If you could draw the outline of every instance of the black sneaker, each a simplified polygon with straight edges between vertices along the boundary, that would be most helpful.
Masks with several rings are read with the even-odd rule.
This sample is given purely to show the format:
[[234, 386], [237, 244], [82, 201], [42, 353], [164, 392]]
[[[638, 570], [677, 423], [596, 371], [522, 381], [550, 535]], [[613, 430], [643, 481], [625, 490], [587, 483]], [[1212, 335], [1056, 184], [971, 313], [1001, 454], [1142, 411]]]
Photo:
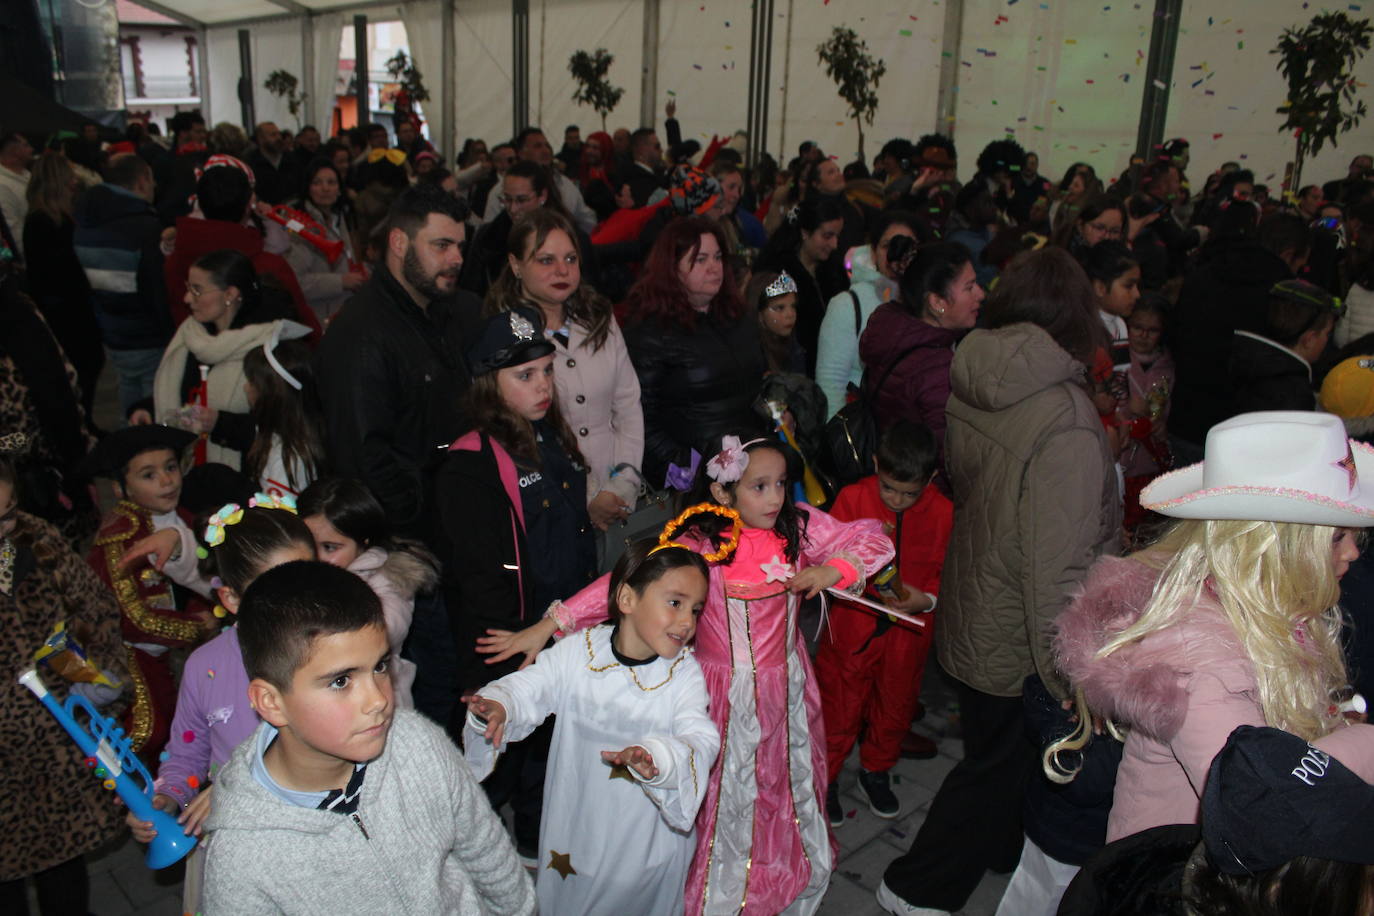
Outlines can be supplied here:
[[842, 826], [845, 820], [844, 813], [838, 795], [838, 789], [836, 781], [828, 785], [826, 796], [826, 810], [829, 823], [832, 828]]
[[889, 819], [896, 818], [900, 812], [900, 804], [890, 787], [890, 780], [888, 772], [870, 772], [861, 770], [858, 781], [860, 789], [868, 800], [872, 813], [882, 818]]

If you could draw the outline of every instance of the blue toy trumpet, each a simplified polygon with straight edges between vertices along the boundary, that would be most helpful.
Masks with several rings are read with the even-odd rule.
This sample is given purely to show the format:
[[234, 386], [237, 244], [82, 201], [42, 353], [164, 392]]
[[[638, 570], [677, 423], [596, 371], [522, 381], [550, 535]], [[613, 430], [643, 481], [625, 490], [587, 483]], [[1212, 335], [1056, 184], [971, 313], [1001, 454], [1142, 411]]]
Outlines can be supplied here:
[[[159, 869], [172, 865], [187, 855], [197, 845], [197, 838], [184, 834], [184, 827], [170, 814], [153, 806], [153, 779], [131, 748], [129, 740], [111, 717], [101, 715], [87, 699], [72, 693], [63, 704], [54, 699], [34, 669], [28, 669], [19, 678], [19, 683], [31, 691], [49, 710], [87, 756], [86, 763], [103, 782], [104, 788], [115, 791], [137, 818], [151, 822], [158, 833], [149, 846], [146, 863], [150, 868]], [[86, 714], [87, 724], [83, 726], [76, 714], [79, 709]]]

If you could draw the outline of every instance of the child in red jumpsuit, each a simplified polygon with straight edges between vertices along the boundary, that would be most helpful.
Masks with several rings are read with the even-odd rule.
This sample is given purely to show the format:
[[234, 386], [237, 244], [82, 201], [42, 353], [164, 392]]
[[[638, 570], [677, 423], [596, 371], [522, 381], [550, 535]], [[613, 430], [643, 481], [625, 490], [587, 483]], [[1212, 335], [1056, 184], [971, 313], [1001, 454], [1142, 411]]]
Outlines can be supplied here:
[[[875, 815], [895, 819], [901, 807], [890, 786], [888, 771], [897, 761], [917, 703], [923, 670], [932, 641], [933, 619], [922, 629], [839, 600], [830, 613], [829, 633], [822, 639], [815, 658], [827, 739], [828, 772], [827, 813], [831, 826], [842, 826], [843, 815], [838, 796], [837, 777], [863, 728], [859, 785]], [[934, 437], [926, 427], [902, 421], [885, 431], [875, 457], [875, 474], [842, 489], [830, 512], [838, 520], [878, 519], [896, 546], [896, 575], [890, 584], [898, 597], [869, 589], [868, 595], [909, 616], [929, 612], [935, 608], [953, 517], [953, 503], [931, 483], [937, 463]]]

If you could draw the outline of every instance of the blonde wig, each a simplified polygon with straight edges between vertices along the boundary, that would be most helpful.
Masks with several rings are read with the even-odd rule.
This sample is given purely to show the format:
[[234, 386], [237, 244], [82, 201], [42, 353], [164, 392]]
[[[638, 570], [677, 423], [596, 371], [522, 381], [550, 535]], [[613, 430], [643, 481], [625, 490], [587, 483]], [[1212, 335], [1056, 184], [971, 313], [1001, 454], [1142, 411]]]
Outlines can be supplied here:
[[1097, 657], [1104, 657], [1151, 634], [1180, 623], [1191, 611], [1205, 588], [1211, 590], [1252, 663], [1266, 723], [1311, 741], [1334, 730], [1342, 721], [1332, 709], [1333, 692], [1347, 686], [1347, 674], [1340, 645], [1339, 587], [1333, 564], [1333, 544], [1341, 530], [1328, 526], [1256, 521], [1214, 520], [1181, 520], [1139, 558], [1162, 571], [1150, 601], [1140, 618], [1101, 647]]

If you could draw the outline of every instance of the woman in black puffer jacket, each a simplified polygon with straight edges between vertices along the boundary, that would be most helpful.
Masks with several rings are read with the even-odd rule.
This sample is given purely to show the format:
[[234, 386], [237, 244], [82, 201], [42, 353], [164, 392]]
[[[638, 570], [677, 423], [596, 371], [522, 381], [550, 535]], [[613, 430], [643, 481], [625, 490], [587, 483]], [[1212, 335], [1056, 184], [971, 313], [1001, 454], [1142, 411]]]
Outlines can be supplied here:
[[727, 245], [718, 225], [700, 216], [673, 220], [661, 231], [623, 308], [626, 345], [639, 378], [645, 427], [643, 479], [651, 486], [663, 486], [669, 463], [688, 467], [693, 449], [705, 454], [708, 443], [726, 433], [742, 429], [763, 429], [761, 419], [750, 409], [766, 369], [759, 340], [757, 319], [746, 312], [723, 255]]

